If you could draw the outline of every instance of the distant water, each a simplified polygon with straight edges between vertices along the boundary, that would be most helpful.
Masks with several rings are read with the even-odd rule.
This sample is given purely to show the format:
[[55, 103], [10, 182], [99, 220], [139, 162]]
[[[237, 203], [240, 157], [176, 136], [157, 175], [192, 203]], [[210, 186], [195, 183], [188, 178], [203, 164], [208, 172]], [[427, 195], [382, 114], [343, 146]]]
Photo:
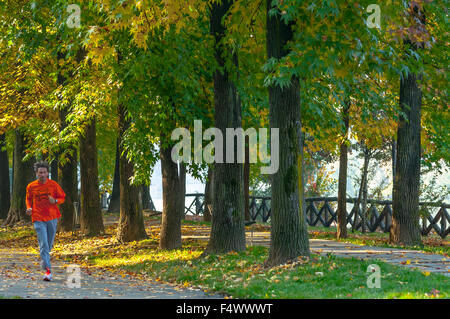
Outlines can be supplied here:
[[[150, 194], [157, 211], [162, 211], [162, 182], [161, 167], [161, 163], [159, 160], [154, 168], [151, 178]], [[205, 184], [198, 180], [193, 177], [187, 173], [186, 178], [186, 193], [204, 193]], [[193, 198], [186, 198], [185, 206], [189, 206], [193, 199]]]

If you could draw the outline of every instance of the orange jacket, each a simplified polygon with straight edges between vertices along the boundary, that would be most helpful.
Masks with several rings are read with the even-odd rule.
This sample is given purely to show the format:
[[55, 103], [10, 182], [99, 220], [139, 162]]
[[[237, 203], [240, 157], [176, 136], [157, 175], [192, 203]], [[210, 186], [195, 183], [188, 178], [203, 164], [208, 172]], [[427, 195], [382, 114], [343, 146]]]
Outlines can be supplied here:
[[[52, 220], [56, 218], [60, 218], [61, 216], [59, 209], [57, 205], [63, 203], [65, 199], [65, 194], [61, 187], [53, 180], [48, 179], [43, 185], [37, 179], [29, 184], [26, 189], [26, 201], [27, 209], [32, 208], [32, 222], [37, 221], [47, 221]], [[57, 200], [57, 204], [51, 204], [48, 197], [50, 195]]]

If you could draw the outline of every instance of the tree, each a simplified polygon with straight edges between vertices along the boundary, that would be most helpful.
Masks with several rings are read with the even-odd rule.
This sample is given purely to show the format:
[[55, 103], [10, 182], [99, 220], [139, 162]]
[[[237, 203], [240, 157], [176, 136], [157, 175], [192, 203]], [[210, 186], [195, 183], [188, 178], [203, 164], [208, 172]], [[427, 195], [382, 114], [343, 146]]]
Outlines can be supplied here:
[[[144, 239], [148, 237], [145, 230], [143, 214], [139, 199], [139, 186], [135, 185], [131, 185], [130, 180], [134, 174], [134, 167], [133, 163], [128, 157], [127, 151], [124, 144], [124, 136], [130, 126], [130, 121], [126, 107], [122, 98], [123, 88], [119, 88], [118, 97], [119, 102], [118, 106], [119, 122], [118, 120], [119, 135], [118, 139], [120, 159], [119, 158], [120, 186], [120, 212], [119, 223], [117, 231], [117, 237], [119, 241], [126, 242]], [[118, 51], [117, 59], [119, 67], [123, 61], [122, 51]]]
[[144, 184], [142, 185], [141, 186], [141, 196], [142, 206], [143, 210], [147, 210], [154, 209], [154, 206], [153, 209], [151, 205], [152, 201], [151, 199], [149, 185]]
[[245, 135], [245, 154], [244, 171], [243, 169], [244, 177], [244, 186], [243, 184], [244, 190], [244, 217], [246, 221], [250, 220], [249, 198], [250, 194], [249, 195], [250, 171], [249, 142], [249, 137]]
[[104, 228], [102, 214], [100, 204], [100, 199], [98, 173], [97, 149], [96, 136], [96, 119], [94, 116], [85, 129], [84, 135], [80, 141], [80, 166], [81, 188], [81, 194], [80, 198], [81, 202], [81, 206], [80, 223], [81, 231], [84, 235], [93, 236], [101, 234], [104, 232]]
[[[213, 194], [213, 211], [210, 238], [205, 253], [222, 253], [245, 250], [244, 204], [243, 191], [243, 165], [237, 162], [237, 149], [233, 142], [234, 152], [233, 163], [214, 163]], [[223, 21], [233, 2], [232, 0], [225, 0], [220, 3], [212, 3], [210, 18], [211, 33], [215, 38], [214, 48], [216, 62], [220, 68], [214, 71], [214, 85], [215, 127], [224, 133], [227, 128], [238, 128], [242, 127], [241, 108], [235, 85], [232, 81], [230, 67], [226, 67], [228, 58], [234, 66], [237, 66], [237, 53], [232, 51], [223, 41], [226, 30]], [[223, 143], [223, 154], [227, 154], [226, 143]]]
[[161, 161], [162, 180], [163, 192], [163, 212], [161, 224], [161, 229], [159, 245], [160, 249], [174, 249], [181, 248], [181, 221], [184, 214], [185, 202], [186, 168], [184, 163], [174, 163], [172, 160], [171, 155], [173, 147], [169, 147], [161, 145], [160, 153]]
[[[405, 116], [400, 118], [398, 125], [397, 138], [397, 153], [393, 191], [393, 208], [392, 225], [390, 233], [390, 241], [395, 244], [414, 245], [422, 245], [421, 235], [419, 227], [419, 200], [420, 178], [421, 144], [421, 114], [422, 94], [419, 86], [419, 82], [422, 78], [421, 74], [409, 71], [402, 74], [400, 82], [400, 97], [399, 101], [401, 110]], [[420, 33], [425, 26], [425, 15], [423, 4], [411, 2], [408, 9], [408, 13], [412, 29], [418, 29]], [[423, 45], [412, 34], [406, 41], [406, 46], [414, 51]]]
[[0, 219], [6, 219], [7, 215], [10, 208], [10, 178], [9, 165], [8, 154], [6, 148], [5, 138], [5, 134], [0, 134]]
[[11, 200], [11, 205], [6, 219], [4, 224], [13, 225], [21, 221], [29, 221], [30, 217], [26, 213], [26, 188], [29, 183], [35, 179], [35, 175], [33, 165], [34, 165], [34, 161], [33, 157], [29, 157], [27, 160], [23, 160], [25, 156], [26, 143], [28, 138], [21, 128], [15, 129], [14, 146], [14, 169], [13, 186]]
[[[121, 63], [114, 69], [121, 86], [121, 100], [129, 121], [127, 131], [123, 133], [121, 142], [129, 160], [134, 164], [133, 175], [127, 179], [135, 185], [149, 184], [148, 168], [153, 166], [160, 156], [166, 173], [164, 192], [181, 188], [181, 179], [170, 177], [179, 175], [179, 170], [171, 161], [170, 151], [173, 144], [170, 138], [170, 132], [177, 127], [190, 127], [193, 119], [203, 118], [208, 109], [205, 105], [202, 89], [206, 81], [200, 83], [208, 74], [203, 69], [207, 44], [204, 40], [205, 23], [202, 12], [206, 10], [206, 3], [200, 3], [196, 8], [184, 6], [179, 2], [163, 3], [137, 3], [113, 1], [98, 1], [104, 5], [101, 10], [114, 18], [105, 20], [106, 27], [100, 26], [91, 34], [90, 55], [95, 63], [105, 61], [108, 65], [118, 48], [123, 58]], [[167, 248], [179, 247], [181, 240], [180, 220], [184, 203], [184, 191], [164, 195], [168, 203], [163, 205], [163, 227], [161, 227], [161, 245]], [[148, 19], [149, 14], [157, 19]], [[159, 151], [154, 145], [160, 144]]]
[[213, 206], [212, 201], [214, 197], [213, 192], [213, 187], [214, 183], [213, 181], [214, 173], [211, 165], [208, 169], [206, 181], [205, 186], [205, 192], [204, 190], [205, 195], [204, 200], [203, 220], [206, 221], [211, 221], [213, 212]]
[[348, 146], [349, 142], [348, 137], [349, 123], [349, 119], [350, 99], [343, 107], [342, 110], [342, 116], [344, 121], [345, 129], [342, 141], [340, 147], [339, 170], [338, 196], [337, 219], [337, 238], [347, 238], [347, 211], [346, 207], [347, 203], [347, 176], [348, 154]]
[[126, 242], [144, 239], [148, 237], [145, 231], [142, 208], [139, 199], [139, 188], [135, 185], [130, 185], [130, 179], [133, 175], [133, 164], [127, 157], [127, 152], [124, 148], [122, 141], [123, 136], [130, 124], [123, 104], [119, 103], [119, 136], [120, 170], [120, 212], [119, 223], [117, 231], [117, 237], [119, 241]]
[[119, 140], [117, 139], [116, 143], [116, 147], [115, 164], [113, 182], [108, 209], [108, 213], [114, 212], [112, 213], [120, 212], [120, 180], [119, 165], [120, 161], [119, 144]]
[[[270, 128], [279, 128], [279, 170], [272, 175], [271, 226], [271, 242], [267, 264], [276, 265], [293, 259], [299, 256], [309, 256], [309, 244], [305, 213], [301, 199], [303, 189], [299, 189], [299, 177], [302, 173], [302, 153], [300, 103], [300, 86], [298, 77], [292, 76], [289, 82], [282, 87], [278, 84], [269, 85], [270, 119]], [[281, 11], [271, 0], [267, 0], [267, 50], [269, 59], [282, 59], [290, 52], [286, 48], [287, 43], [293, 39], [293, 26], [295, 22], [282, 19]]]
[[[59, 153], [60, 157], [57, 159], [58, 165], [58, 177], [59, 183], [66, 195], [65, 201], [60, 206], [62, 215], [58, 227], [62, 231], [72, 231], [74, 226], [74, 215], [75, 213], [74, 202], [78, 202], [77, 161], [77, 152], [76, 148], [71, 142], [65, 145], [64, 153]], [[67, 77], [66, 75], [67, 69], [63, 68], [68, 61], [64, 61], [65, 54], [61, 51], [57, 51], [58, 70], [57, 81], [58, 86], [63, 90], [71, 76]], [[64, 103], [59, 110], [59, 134], [63, 135], [68, 125], [67, 117], [70, 112], [71, 105]]]

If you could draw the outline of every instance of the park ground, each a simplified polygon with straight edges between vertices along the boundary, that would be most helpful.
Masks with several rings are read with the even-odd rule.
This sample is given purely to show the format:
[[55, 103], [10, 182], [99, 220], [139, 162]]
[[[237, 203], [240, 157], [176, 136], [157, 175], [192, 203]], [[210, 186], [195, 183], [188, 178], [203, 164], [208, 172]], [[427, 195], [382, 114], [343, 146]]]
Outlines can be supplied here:
[[[271, 268], [264, 267], [270, 243], [270, 227], [261, 223], [246, 227], [247, 247], [245, 251], [218, 255], [200, 256], [206, 247], [209, 231], [209, 224], [205, 222], [185, 220], [182, 225], [183, 245], [181, 249], [167, 251], [158, 249], [160, 216], [146, 216], [145, 222], [148, 239], [124, 244], [116, 241], [115, 237], [118, 215], [105, 215], [105, 234], [97, 237], [83, 237], [78, 231], [57, 234], [52, 255], [55, 280], [50, 283], [41, 281], [37, 240], [31, 225], [23, 225], [10, 228], [0, 228], [0, 297], [43, 298], [296, 298], [450, 298], [450, 246], [448, 241], [435, 236], [424, 237], [424, 247], [398, 247], [389, 245], [387, 234], [379, 233], [364, 234], [350, 232], [348, 240], [334, 241], [335, 229], [312, 227], [310, 231], [311, 258], [299, 258], [292, 262]], [[79, 265], [81, 272], [81, 288], [68, 288], [68, 283], [70, 265]], [[368, 288], [368, 280], [372, 264], [378, 265], [380, 270], [380, 288]]]

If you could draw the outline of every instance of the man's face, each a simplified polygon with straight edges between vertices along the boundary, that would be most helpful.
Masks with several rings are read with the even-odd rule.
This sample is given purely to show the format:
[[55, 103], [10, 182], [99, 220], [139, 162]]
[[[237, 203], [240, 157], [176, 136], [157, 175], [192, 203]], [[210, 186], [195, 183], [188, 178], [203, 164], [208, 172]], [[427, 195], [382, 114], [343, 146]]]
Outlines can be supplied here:
[[38, 179], [42, 182], [45, 182], [47, 179], [49, 174], [48, 170], [44, 167], [40, 167], [39, 169], [38, 167], [37, 175], [36, 173]]

